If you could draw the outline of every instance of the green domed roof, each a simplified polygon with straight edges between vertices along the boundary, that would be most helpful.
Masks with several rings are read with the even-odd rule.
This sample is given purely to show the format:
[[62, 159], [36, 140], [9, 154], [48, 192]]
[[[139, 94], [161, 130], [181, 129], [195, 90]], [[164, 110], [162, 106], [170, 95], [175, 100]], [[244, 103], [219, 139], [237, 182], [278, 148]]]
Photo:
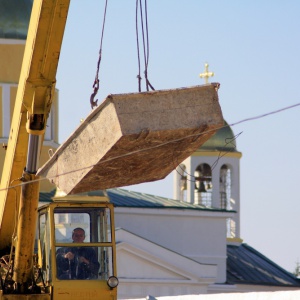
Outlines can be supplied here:
[[33, 0], [0, 0], [0, 10], [1, 14], [0, 19], [0, 38], [9, 39], [18, 39], [25, 40], [27, 36], [28, 27], [30, 18]]
[[235, 136], [231, 128], [225, 120], [224, 121], [224, 127], [220, 128], [212, 137], [201, 146], [199, 150], [206, 151], [218, 151], [235, 152], [237, 151], [236, 146], [236, 141]]

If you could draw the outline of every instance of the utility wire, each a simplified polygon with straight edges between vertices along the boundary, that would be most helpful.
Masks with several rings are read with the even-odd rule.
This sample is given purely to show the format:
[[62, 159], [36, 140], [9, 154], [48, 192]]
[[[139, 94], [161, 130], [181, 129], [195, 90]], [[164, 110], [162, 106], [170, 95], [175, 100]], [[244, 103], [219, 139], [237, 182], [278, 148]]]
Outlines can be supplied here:
[[[136, 0], [136, 39], [137, 45], [138, 67], [138, 76], [137, 74], [138, 82], [138, 88], [140, 93], [141, 91], [141, 78], [142, 80], [140, 73], [140, 50], [139, 33], [139, 29], [138, 10], [140, 13], [141, 32], [144, 60], [144, 68], [145, 68], [144, 72], [146, 84], [146, 90], [149, 91], [149, 87], [153, 90], [155, 90], [153, 86], [151, 84], [148, 78], [148, 71], [149, 55], [150, 49], [149, 44], [148, 23], [148, 19], [147, 0], [144, 1], [144, 13], [143, 15], [143, 10], [142, 1], [140, 0]], [[145, 27], [144, 25], [145, 22]]]
[[247, 118], [237, 122], [231, 124], [228, 126], [234, 126], [242, 123], [259, 119], [270, 115], [282, 112], [286, 110], [288, 110], [294, 108], [298, 106], [300, 106], [300, 103], [298, 103], [296, 104], [279, 109], [271, 112], [260, 115], [253, 117]]
[[[196, 183], [196, 177], [193, 175], [187, 172], [180, 164], [176, 163], [176, 165], [173, 161], [174, 165], [174, 170], [181, 176], [187, 175], [186, 176], [186, 180], [192, 182]], [[219, 151], [219, 155], [211, 166], [211, 170], [213, 170], [217, 165], [221, 158], [227, 155], [231, 151]], [[225, 139], [225, 143], [224, 147], [225, 149], [227, 145], [230, 144], [240, 136], [243, 132], [240, 132], [232, 138], [231, 137], [227, 143]], [[180, 171], [176, 169], [179, 168], [180, 170]], [[187, 177], [188, 175], [190, 178], [190, 179]], [[227, 127], [227, 124], [226, 126], [223, 127]]]
[[[125, 157], [138, 153], [158, 148], [165, 145], [178, 142], [188, 138], [200, 136], [207, 133], [227, 127], [231, 127], [245, 122], [253, 121], [259, 119], [288, 110], [300, 106], [300, 103], [296, 103], [296, 104], [289, 106], [270, 112], [260, 115], [244, 119], [237, 122], [233, 123], [223, 126], [218, 127], [218, 128], [205, 131], [205, 132], [194, 134], [189, 135], [182, 138], [176, 139], [143, 149], [139, 149], [135, 151], [131, 151], [131, 152], [113, 157], [105, 160], [99, 163], [87, 166], [82, 168], [76, 169], [47, 178], [41, 178], [37, 179], [27, 182], [21, 182], [20, 184], [16, 184], [7, 188], [0, 189], [2, 191], [10, 189], [34, 182], [41, 181], [48, 179], [53, 179], [57, 177], [64, 176], [76, 172], [88, 169], [113, 160]], [[240, 134], [236, 135], [237, 138]]]
[[142, 78], [140, 74], [141, 72], [140, 59], [139, 42], [138, 24], [138, 1], [140, 0], [136, 0], [136, 33], [137, 49], [138, 66], [138, 76], [137, 74], [138, 82], [138, 91], [141, 92], [141, 82]]
[[148, 78], [148, 72], [149, 56], [150, 52], [149, 39], [148, 22], [148, 13], [147, 4], [147, 0], [145, 0], [145, 18], [146, 36], [147, 50], [146, 57], [145, 72], [145, 76], [147, 91], [149, 90], [149, 86], [152, 90], [155, 90], [153, 86], [151, 84]]

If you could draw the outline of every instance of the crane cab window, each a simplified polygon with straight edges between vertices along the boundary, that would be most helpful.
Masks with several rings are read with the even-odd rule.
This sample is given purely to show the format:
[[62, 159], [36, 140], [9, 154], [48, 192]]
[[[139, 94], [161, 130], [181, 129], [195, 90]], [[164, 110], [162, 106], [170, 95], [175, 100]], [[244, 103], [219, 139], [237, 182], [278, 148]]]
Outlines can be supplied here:
[[80, 228], [84, 229], [85, 233], [85, 243], [90, 242], [101, 242], [99, 243], [107, 242], [111, 242], [111, 231], [110, 216], [110, 212], [109, 208], [104, 208], [74, 209], [70, 209], [56, 208], [54, 211], [55, 233], [55, 241], [58, 243], [73, 243], [72, 235], [75, 228]]
[[111, 230], [110, 213], [110, 209], [105, 207], [99, 208], [64, 208], [60, 207], [54, 209], [55, 237], [56, 261], [56, 268], [57, 272], [56, 277], [61, 280], [70, 280], [68, 279], [85, 280], [87, 279], [94, 280], [108, 279], [108, 277], [113, 275], [112, 260]]

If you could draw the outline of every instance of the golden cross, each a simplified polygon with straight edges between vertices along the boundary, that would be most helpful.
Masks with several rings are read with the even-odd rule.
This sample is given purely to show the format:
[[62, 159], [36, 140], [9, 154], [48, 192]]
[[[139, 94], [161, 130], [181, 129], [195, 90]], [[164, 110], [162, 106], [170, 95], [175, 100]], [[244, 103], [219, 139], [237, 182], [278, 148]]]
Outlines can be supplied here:
[[208, 83], [208, 79], [209, 77], [213, 77], [214, 75], [214, 73], [213, 72], [209, 72], [208, 69], [209, 66], [208, 63], [205, 63], [205, 68], [204, 73], [199, 74], [200, 79], [201, 78], [204, 78], [205, 80], [206, 85]]

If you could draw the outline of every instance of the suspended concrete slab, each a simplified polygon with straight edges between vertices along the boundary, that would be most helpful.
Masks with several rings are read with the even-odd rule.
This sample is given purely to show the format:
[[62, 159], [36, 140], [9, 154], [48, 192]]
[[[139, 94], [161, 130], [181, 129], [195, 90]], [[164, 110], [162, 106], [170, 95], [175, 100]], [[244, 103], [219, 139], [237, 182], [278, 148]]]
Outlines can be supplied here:
[[219, 84], [213, 83], [194, 87], [139, 93], [109, 95], [101, 105], [92, 111], [71, 136], [58, 149], [49, 161], [38, 171], [38, 175], [46, 177], [64, 192], [68, 194], [73, 194], [102, 189], [124, 186], [163, 179], [185, 159], [189, 156], [215, 133], [217, 129], [223, 126], [223, 119], [217, 92]]

